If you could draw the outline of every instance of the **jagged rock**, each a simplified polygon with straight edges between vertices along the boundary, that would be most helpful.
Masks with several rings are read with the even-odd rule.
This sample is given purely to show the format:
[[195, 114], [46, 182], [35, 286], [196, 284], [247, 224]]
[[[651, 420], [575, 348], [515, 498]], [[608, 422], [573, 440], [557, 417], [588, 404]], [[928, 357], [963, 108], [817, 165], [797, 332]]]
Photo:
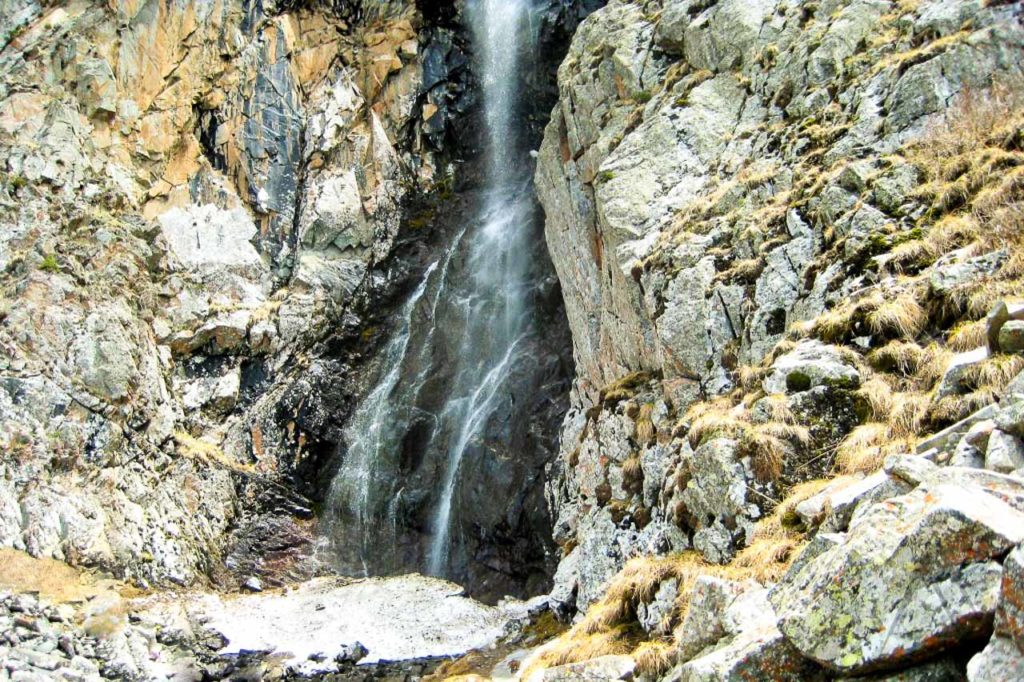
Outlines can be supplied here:
[[1000, 352], [1000, 333], [1004, 325], [1011, 320], [1016, 321], [1024, 320], [1024, 303], [1016, 301], [999, 301], [988, 314], [986, 320], [986, 330], [989, 349], [993, 352]]
[[[869, 507], [852, 520], [846, 540], [789, 572], [772, 592], [772, 601], [779, 613], [781, 629], [802, 654], [839, 673], [853, 674], [904, 667], [940, 651], [947, 644], [984, 634], [995, 608], [1002, 568], [993, 560], [1024, 538], [1024, 486], [1019, 480], [983, 471], [947, 468], [937, 470], [912, 492]], [[843, 575], [842, 583], [833, 583], [834, 575]], [[907, 565], [918, 567], [915, 571], [904, 570]]]
[[1008, 474], [1024, 466], [1024, 443], [1017, 437], [995, 428], [990, 435], [985, 453], [984, 467], [988, 469]]
[[98, 115], [107, 116], [113, 116], [117, 111], [117, 88], [113, 72], [108, 62], [103, 59], [90, 58], [83, 61], [77, 65], [76, 76], [76, 96], [83, 107], [87, 117], [93, 118]]
[[853, 389], [860, 385], [860, 375], [857, 369], [847, 362], [836, 348], [817, 341], [807, 341], [801, 343], [796, 349], [779, 357], [772, 365], [772, 371], [762, 384], [767, 393], [801, 392], [817, 386], [827, 386]]
[[934, 450], [940, 452], [951, 451], [955, 446], [974, 425], [983, 422], [993, 419], [999, 412], [999, 407], [995, 405], [989, 405], [980, 410], [931, 436], [920, 441], [917, 446], [916, 450], [919, 455]]
[[999, 607], [996, 618], [996, 632], [1009, 638], [1015, 643], [1020, 652], [1024, 653], [1024, 548], [1019, 546], [1006, 557], [1003, 564], [1003, 575]]
[[1011, 640], [1004, 637], [994, 636], [982, 652], [976, 655], [967, 664], [967, 678], [969, 682], [989, 682], [1024, 679], [1024, 656]]
[[691, 659], [726, 636], [724, 613], [740, 594], [751, 589], [757, 589], [758, 585], [732, 581], [710, 576], [700, 576], [694, 581], [689, 598], [689, 606], [686, 615], [676, 633], [676, 641], [679, 658], [683, 662]]
[[637, 619], [647, 633], [662, 631], [661, 625], [672, 612], [675, 606], [675, 602], [678, 592], [678, 580], [671, 579], [662, 582], [650, 601], [639, 604], [637, 608]]
[[846, 530], [851, 518], [858, 507], [894, 497], [909, 491], [912, 486], [899, 478], [891, 476], [886, 472], [878, 472], [855, 480], [839, 479], [831, 483], [822, 491], [797, 505], [794, 510], [807, 528], [819, 528], [821, 532], [832, 533]]
[[950, 361], [944, 373], [935, 390], [935, 395], [937, 399], [953, 395], [964, 393], [965, 389], [962, 384], [962, 380], [969, 369], [983, 362], [989, 358], [990, 352], [987, 347], [980, 347], [975, 350], [957, 354]]
[[1024, 351], [1024, 321], [1018, 320], [1009, 320], [1000, 327], [998, 334], [998, 347], [1001, 352], [1008, 353], [1019, 353]]
[[604, 682], [618, 680], [630, 680], [635, 666], [633, 659], [628, 656], [620, 655], [610, 655], [594, 658], [584, 662], [554, 667], [545, 670], [542, 679], [546, 681], [556, 682]]
[[724, 611], [722, 619], [725, 636], [706, 652], [685, 662], [669, 673], [666, 679], [690, 682], [707, 682], [718, 681], [739, 682], [750, 679], [805, 680], [813, 673], [815, 665], [803, 658], [777, 628], [775, 612], [768, 598], [768, 590], [761, 588], [746, 590], [735, 598]]
[[1001, 405], [994, 416], [996, 427], [1000, 430], [1020, 438], [1024, 438], [1024, 400], [1010, 400]]
[[929, 277], [929, 283], [932, 291], [937, 295], [942, 296], [947, 295], [956, 288], [990, 275], [998, 269], [1006, 259], [1008, 255], [1006, 250], [1000, 250], [980, 256], [969, 257], [970, 251], [966, 249], [960, 249], [952, 252], [942, 257], [935, 265]]
[[158, 217], [162, 234], [168, 245], [170, 253], [182, 267], [198, 269], [223, 268], [235, 269], [243, 273], [257, 272], [262, 265], [259, 255], [251, 241], [257, 235], [257, 229], [248, 213], [240, 208], [225, 210], [212, 205], [190, 206], [186, 209], [174, 208]]
[[727, 563], [739, 547], [745, 545], [752, 536], [754, 525], [762, 513], [750, 489], [755, 479], [748, 463], [738, 458], [736, 442], [729, 439], [717, 438], [700, 445], [688, 459], [692, 477], [679, 497], [690, 516], [697, 520], [693, 539], [694, 547], [710, 561], [716, 563]]
[[911, 455], [894, 455], [887, 458], [884, 463], [883, 469], [889, 476], [913, 487], [917, 486], [929, 478], [936, 470], [936, 465], [927, 459], [922, 457]]

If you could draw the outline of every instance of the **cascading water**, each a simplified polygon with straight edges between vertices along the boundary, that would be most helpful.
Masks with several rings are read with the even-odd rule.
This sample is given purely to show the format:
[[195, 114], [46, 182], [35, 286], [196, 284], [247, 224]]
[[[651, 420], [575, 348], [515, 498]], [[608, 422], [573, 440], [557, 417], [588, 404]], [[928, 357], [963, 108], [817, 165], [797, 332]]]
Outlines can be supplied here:
[[529, 438], [515, 431], [529, 430], [517, 412], [526, 409], [532, 396], [521, 396], [518, 408], [516, 392], [535, 389], [545, 378], [532, 376], [549, 371], [536, 358], [541, 340], [535, 307], [540, 282], [549, 276], [532, 188], [532, 165], [518, 133], [523, 59], [532, 56], [536, 35], [531, 20], [530, 0], [478, 0], [468, 7], [486, 125], [484, 186], [474, 214], [439, 260], [431, 265], [403, 309], [397, 329], [379, 357], [376, 384], [358, 406], [345, 433], [347, 450], [330, 490], [325, 517], [332, 555], [342, 570], [381, 574], [411, 569], [453, 578], [453, 556], [465, 542], [458, 529], [467, 504], [461, 497], [492, 499], [499, 520], [503, 511], [502, 491], [466, 490], [467, 456], [500, 481], [510, 478], [505, 471]]

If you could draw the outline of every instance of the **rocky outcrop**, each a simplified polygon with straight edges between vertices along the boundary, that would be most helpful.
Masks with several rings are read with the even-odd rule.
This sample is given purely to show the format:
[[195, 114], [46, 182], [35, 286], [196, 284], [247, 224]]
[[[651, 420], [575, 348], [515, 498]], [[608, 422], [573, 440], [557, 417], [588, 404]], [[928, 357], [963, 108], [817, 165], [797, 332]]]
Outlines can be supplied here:
[[[926, 357], [927, 329], [952, 339], [951, 329], [988, 313], [995, 300], [976, 297], [981, 309], [966, 313], [961, 301], [987, 281], [1009, 281], [1006, 246], [992, 241], [948, 241], [921, 257], [934, 225], [974, 204], [969, 196], [957, 207], [935, 198], [946, 183], [919, 154], [916, 140], [935, 134], [935, 122], [994, 81], [1013, 84], [1023, 70], [1020, 8], [964, 2], [666, 2], [613, 2], [583, 22], [559, 71], [560, 97], [539, 153], [536, 186], [547, 216], [546, 238], [564, 290], [578, 376], [548, 494], [557, 518], [555, 535], [565, 555], [556, 595], [575, 595], [580, 607], [591, 605], [628, 558], [644, 554], [642, 535], [658, 536], [656, 554], [692, 547], [713, 563], [727, 562], [754, 540], [754, 529], [795, 484], [832, 475], [858, 456], [879, 466], [885, 455], [911, 451], [914, 437], [940, 431], [998, 396], [1001, 387], [981, 394], [979, 378], [1014, 348], [1014, 304], [992, 311], [990, 339], [950, 342], [967, 362], [933, 346]], [[1009, 473], [1017, 460], [1017, 442], [999, 435], [993, 443], [992, 467]], [[823, 509], [831, 529], [849, 523], [849, 504], [836, 497], [842, 508]], [[882, 393], [900, 394], [895, 403], [880, 404], [877, 381], [888, 380]], [[923, 376], [927, 356], [939, 376]], [[857, 485], [877, 491], [878, 479]], [[928, 310], [947, 310], [929, 322]], [[1011, 377], [1020, 365], [1006, 359]]]
[[[289, 386], [309, 370], [311, 348], [345, 324], [358, 330], [359, 292], [368, 288], [372, 270], [391, 256], [407, 196], [439, 187], [451, 120], [466, 112], [468, 68], [451, 29], [426, 24], [411, 1], [315, 6], [305, 3], [136, 4], [86, 2], [69, 7], [10, 2], [3, 9], [0, 98], [0, 144], [4, 150], [0, 194], [0, 281], [6, 296], [0, 326], [4, 449], [17, 454], [0, 464], [0, 543], [81, 565], [101, 566], [141, 581], [187, 582], [219, 574], [235, 545], [287, 547], [294, 557], [310, 548], [311, 492], [304, 483], [323, 462], [304, 465], [315, 446], [288, 405]], [[245, 566], [271, 575], [287, 565], [285, 553]], [[249, 536], [276, 528], [283, 532], [277, 543]], [[291, 521], [256, 523], [253, 519], [275, 511]], [[446, 104], [428, 117], [427, 99]]]

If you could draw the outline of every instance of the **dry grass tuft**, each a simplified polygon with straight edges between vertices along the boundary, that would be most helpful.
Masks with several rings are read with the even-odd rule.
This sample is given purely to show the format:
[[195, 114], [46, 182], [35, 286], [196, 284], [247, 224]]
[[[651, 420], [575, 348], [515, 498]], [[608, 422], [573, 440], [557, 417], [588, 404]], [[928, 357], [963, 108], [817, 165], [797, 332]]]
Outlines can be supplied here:
[[890, 425], [878, 422], [869, 422], [854, 429], [837, 448], [836, 466], [839, 471], [845, 474], [872, 473], [880, 468], [888, 456], [912, 451], [914, 444], [913, 439], [894, 439], [890, 434]]
[[893, 403], [893, 389], [889, 382], [882, 376], [875, 375], [864, 381], [855, 394], [862, 402], [866, 409], [867, 416], [870, 420], [881, 421], [885, 420], [892, 411]]
[[914, 377], [920, 389], [924, 391], [931, 390], [944, 375], [955, 353], [937, 343], [932, 343], [927, 346], [921, 359]]
[[638, 444], [642, 446], [646, 446], [652, 444], [655, 439], [655, 428], [652, 420], [652, 416], [654, 405], [646, 402], [640, 409], [635, 424], [635, 438]]
[[928, 317], [923, 307], [919, 303], [915, 294], [911, 292], [906, 292], [899, 295], [893, 300], [885, 302], [867, 315], [868, 326], [875, 333], [891, 338], [899, 338], [914, 339], [921, 333], [928, 321]]
[[622, 466], [623, 486], [627, 491], [635, 493], [642, 491], [644, 476], [640, 457], [634, 454], [625, 461]]
[[777, 481], [781, 477], [788, 448], [784, 441], [769, 433], [754, 428], [745, 430], [739, 441], [739, 456], [750, 458], [755, 476], [759, 482]]
[[888, 438], [898, 441], [910, 441], [923, 432], [925, 428], [925, 422], [932, 399], [929, 393], [899, 393], [893, 395], [893, 404], [888, 423]]
[[695, 448], [714, 437], [735, 437], [741, 433], [745, 427], [746, 419], [742, 417], [742, 408], [735, 407], [728, 397], [721, 397], [710, 401], [697, 403], [691, 406], [687, 411], [683, 419], [683, 424], [690, 424], [687, 434], [691, 447]]
[[917, 344], [912, 342], [896, 340], [870, 352], [867, 358], [868, 362], [874, 369], [885, 372], [894, 372], [904, 375], [913, 374], [917, 370], [924, 355], [924, 350]]
[[764, 367], [741, 366], [737, 371], [737, 382], [741, 389], [746, 392], [751, 392], [757, 390], [760, 386], [762, 382], [771, 372], [770, 368]]
[[49, 558], [35, 558], [22, 551], [9, 548], [0, 548], [0, 591], [9, 590], [16, 593], [25, 592], [36, 592], [44, 599], [52, 603], [82, 602], [104, 593], [114, 591], [124, 591], [126, 586], [120, 583], [70, 566], [66, 563]]
[[987, 345], [987, 323], [985, 319], [960, 322], [948, 333], [947, 344], [949, 348], [956, 352], [966, 352]]
[[255, 472], [254, 468], [250, 465], [234, 461], [225, 454], [222, 449], [207, 441], [196, 438], [181, 429], [173, 433], [174, 439], [178, 445], [178, 452], [185, 457], [203, 462], [210, 465], [246, 474], [251, 474]]
[[981, 390], [994, 394], [998, 394], [1019, 374], [1024, 370], [1024, 357], [1013, 354], [997, 354], [978, 364], [969, 367], [964, 370], [961, 382], [977, 390]]
[[637, 673], [652, 678], [656, 678], [664, 674], [676, 663], [676, 649], [673, 644], [663, 641], [650, 641], [642, 643], [632, 654], [635, 662], [635, 669]]

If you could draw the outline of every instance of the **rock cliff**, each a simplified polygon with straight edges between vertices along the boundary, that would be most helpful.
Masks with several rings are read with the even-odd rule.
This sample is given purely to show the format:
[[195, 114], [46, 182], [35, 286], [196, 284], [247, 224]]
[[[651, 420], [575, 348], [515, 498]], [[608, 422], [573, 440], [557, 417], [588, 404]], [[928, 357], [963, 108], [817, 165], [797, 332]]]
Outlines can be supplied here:
[[565, 617], [579, 611], [573, 630], [535, 658], [531, 675], [678, 680], [817, 679], [879, 673], [885, 679], [1008, 679], [1022, 671], [1021, 651], [1007, 644], [1001, 622], [999, 585], [1017, 578], [1006, 553], [1019, 542], [1020, 487], [1018, 374], [1024, 367], [1014, 325], [1020, 282], [1020, 155], [1024, 29], [1020, 4], [993, 2], [762, 2], [704, 1], [611, 2], [582, 24], [558, 73], [560, 97], [540, 149], [537, 176], [550, 250], [563, 287], [577, 367], [572, 407], [563, 427], [561, 453], [549, 472], [548, 495], [563, 556], [551, 599]]
[[[399, 301], [468, 208], [479, 142], [478, 98], [460, 7], [410, 2], [224, 2], [3, 3], [0, 59], [0, 244], [2, 417], [0, 479], [0, 545], [113, 572], [141, 584], [239, 583], [249, 575], [278, 583], [321, 571], [314, 550], [316, 515], [342, 447], [344, 422], [367, 381], [365, 370], [386, 337]], [[545, 578], [542, 568], [515, 573], [503, 551], [543, 556], [549, 522], [536, 476], [544, 461], [504, 473], [520, 511], [468, 515], [484, 577], [496, 576], [493, 597]], [[553, 74], [561, 44], [594, 3], [548, 2], [536, 11], [544, 51], [531, 67], [536, 99], [527, 113], [535, 129], [553, 100]], [[564, 402], [564, 372], [536, 391], [539, 456], [552, 450]], [[564, 329], [556, 283], [552, 281], [551, 330]], [[548, 354], [564, 367], [565, 343]]]
[[[538, 140], [535, 181], [576, 368], [557, 453], [546, 466], [542, 505], [537, 472], [564, 406], [566, 338], [557, 301], [545, 305], [551, 348], [536, 348], [537, 364], [554, 368], [543, 388], [515, 398], [499, 422], [529, 421], [530, 456], [501, 452], [516, 473], [486, 467], [489, 447], [480, 447], [463, 533], [480, 561], [460, 574], [493, 596], [542, 588], [557, 560], [551, 595], [526, 604], [444, 606], [459, 590], [421, 577], [355, 582], [317, 577], [316, 523], [355, 401], [366, 392], [396, 310], [473, 201], [480, 126], [478, 95], [457, 3], [389, 1], [0, 2], [0, 546], [117, 576], [122, 597], [23, 595], [33, 581], [0, 578], [0, 679], [182, 676], [186, 679], [425, 676], [445, 657], [506, 635], [504, 646], [454, 663], [449, 672], [535, 680], [1024, 680], [1024, 9], [1004, 0], [546, 0], [536, 3], [542, 49], [532, 66], [522, 127]], [[350, 629], [325, 653], [285, 624], [247, 610], [304, 613], [318, 631], [368, 593], [376, 611], [373, 636], [410, 658], [396, 668], [356, 669], [368, 651]], [[236, 599], [167, 587], [262, 590], [306, 580], [302, 587]], [[493, 481], [509, 481], [509, 510], [491, 506]]]

